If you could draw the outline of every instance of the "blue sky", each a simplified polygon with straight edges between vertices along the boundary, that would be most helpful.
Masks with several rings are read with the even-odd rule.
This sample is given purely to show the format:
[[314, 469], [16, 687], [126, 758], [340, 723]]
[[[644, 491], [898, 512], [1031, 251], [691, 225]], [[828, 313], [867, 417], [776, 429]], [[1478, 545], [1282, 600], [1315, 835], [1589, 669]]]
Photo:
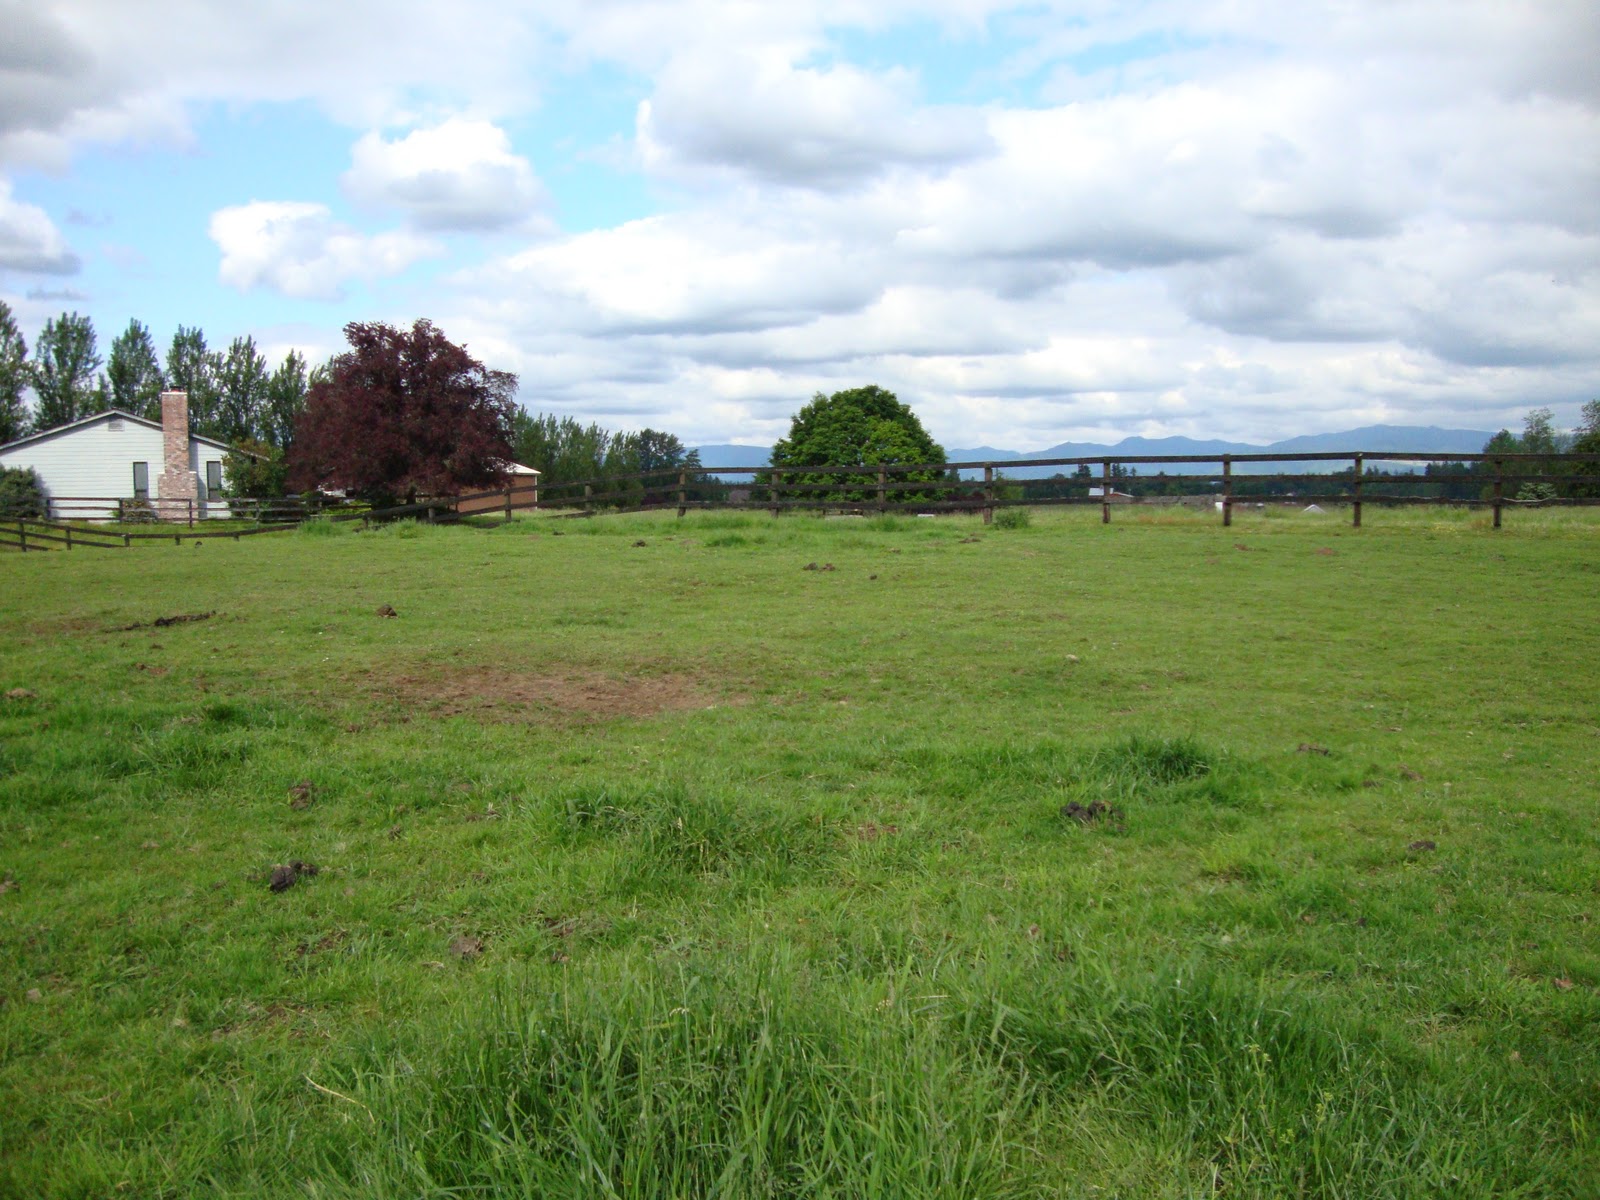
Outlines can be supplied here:
[[1261, 440], [1378, 422], [1496, 428], [1546, 405], [1566, 424], [1600, 388], [1600, 172], [1600, 123], [1600, 18], [1582, 2], [1239, 3], [732, 3], [725, 0], [606, 0], [537, 4], [268, 0], [240, 13], [165, 0], [0, 3], [15, 48], [0, 61], [0, 293], [30, 337], [62, 310], [92, 315], [103, 347], [135, 317], [165, 343], [179, 323], [202, 326], [214, 346], [248, 333], [275, 358], [294, 347], [317, 359], [337, 350], [345, 321], [432, 319], [493, 366], [519, 373], [526, 406], [706, 441], [770, 442], [812, 392], [874, 381], [898, 391], [946, 444], [1035, 448], [1070, 439], [1176, 434]]

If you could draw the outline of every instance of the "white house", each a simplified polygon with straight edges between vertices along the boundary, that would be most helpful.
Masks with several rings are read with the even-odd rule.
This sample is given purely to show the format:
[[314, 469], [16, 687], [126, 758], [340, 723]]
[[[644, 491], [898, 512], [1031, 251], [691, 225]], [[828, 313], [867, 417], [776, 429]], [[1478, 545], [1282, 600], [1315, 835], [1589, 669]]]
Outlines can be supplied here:
[[163, 520], [186, 520], [191, 516], [228, 516], [227, 506], [219, 500], [222, 487], [222, 460], [230, 449], [226, 443], [190, 433], [186, 392], [165, 392], [161, 395], [163, 420], [161, 424], [114, 409], [8, 443], [0, 447], [0, 468], [32, 468], [42, 481], [50, 503], [50, 515], [57, 519], [115, 519], [121, 503], [144, 501]]

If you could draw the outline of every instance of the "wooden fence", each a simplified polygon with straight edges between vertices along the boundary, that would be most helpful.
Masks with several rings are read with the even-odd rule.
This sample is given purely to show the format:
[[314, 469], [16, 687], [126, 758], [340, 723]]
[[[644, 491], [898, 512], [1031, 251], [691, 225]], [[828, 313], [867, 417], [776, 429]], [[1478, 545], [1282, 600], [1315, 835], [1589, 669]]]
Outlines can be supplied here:
[[[692, 509], [818, 510], [885, 513], [981, 512], [987, 524], [997, 509], [1010, 506], [1099, 505], [1105, 524], [1120, 503], [1151, 503], [1151, 499], [1116, 495], [1115, 488], [1130, 481], [1125, 469], [1143, 466], [1218, 466], [1219, 470], [1166, 478], [1190, 480], [1213, 496], [1223, 525], [1232, 525], [1234, 507], [1255, 502], [1349, 505], [1353, 525], [1360, 527], [1364, 505], [1436, 504], [1489, 507], [1493, 513], [1492, 527], [1500, 529], [1507, 506], [1600, 505], [1600, 454], [1464, 454], [1346, 451], [1283, 454], [1135, 455], [920, 464], [775, 468], [768, 465], [640, 473], [542, 485], [539, 506], [578, 516], [675, 508], [680, 516]], [[1083, 488], [1085, 494], [1027, 497], [1018, 493], [1028, 484], [1044, 481], [1006, 476], [1007, 471], [1038, 468], [1089, 469], [1090, 474], [1067, 477], [1061, 482]], [[1376, 463], [1485, 465], [1483, 470], [1452, 470], [1425, 475], [1370, 477], [1367, 468]], [[1478, 486], [1488, 494], [1472, 498], [1402, 495], [1395, 489], [1462, 483]], [[1236, 491], [1244, 480], [1251, 484], [1295, 482], [1308, 488], [1285, 495], [1243, 498]], [[1532, 483], [1581, 489], [1593, 494], [1518, 499], [1514, 491]], [[1323, 471], [1261, 471], [1262, 465], [1325, 463]], [[1344, 474], [1330, 474], [1334, 463], [1346, 468]], [[1235, 471], [1239, 465], [1254, 468], [1247, 476]]]
[[346, 501], [330, 498], [323, 504], [310, 506], [300, 497], [255, 498], [245, 497], [220, 497], [205, 501], [189, 498], [69, 497], [49, 497], [49, 520], [65, 522], [166, 525], [181, 524], [193, 528], [206, 521], [251, 522], [257, 524], [294, 524], [321, 512], [350, 506]]
[[[253, 528], [207, 528], [216, 512], [201, 514], [195, 504], [144, 531], [98, 529], [95, 523], [126, 514], [128, 502], [111, 498], [52, 499], [52, 510], [97, 513], [76, 520], [27, 518], [0, 512], [0, 547], [21, 550], [130, 547], [135, 541], [193, 541], [243, 537], [289, 529], [311, 517], [365, 524], [407, 516], [431, 522], [460, 520], [464, 504], [478, 517], [535, 509], [569, 517], [673, 509], [681, 516], [692, 510], [815, 510], [866, 513], [981, 513], [987, 524], [996, 510], [1010, 506], [1099, 505], [1106, 524], [1117, 505], [1175, 501], [1114, 495], [1116, 485], [1129, 481], [1125, 469], [1146, 466], [1220, 466], [1219, 471], [1166, 478], [1193, 480], [1214, 502], [1226, 527], [1240, 503], [1347, 504], [1353, 525], [1360, 528], [1364, 505], [1441, 505], [1491, 508], [1493, 529], [1501, 528], [1505, 508], [1600, 504], [1600, 454], [1460, 454], [1350, 451], [1285, 454], [1149, 455], [856, 466], [685, 468], [498, 489], [374, 510], [341, 502], [310, 508], [300, 500], [218, 500], [233, 521], [254, 520]], [[1020, 494], [1024, 484], [1043, 482], [1006, 476], [1007, 470], [1083, 467], [1091, 472], [1060, 480], [1087, 493], [1028, 498]], [[1455, 470], [1422, 475], [1367, 475], [1369, 463], [1480, 465], [1480, 470]], [[1484, 493], [1474, 497], [1404, 495], [1393, 489], [1469, 483]], [[1251, 485], [1294, 482], [1310, 489], [1285, 495], [1241, 497], [1236, 490], [1244, 480]], [[1514, 491], [1540, 483], [1579, 494], [1519, 498]], [[1262, 471], [1261, 466], [1325, 464], [1324, 471]]]

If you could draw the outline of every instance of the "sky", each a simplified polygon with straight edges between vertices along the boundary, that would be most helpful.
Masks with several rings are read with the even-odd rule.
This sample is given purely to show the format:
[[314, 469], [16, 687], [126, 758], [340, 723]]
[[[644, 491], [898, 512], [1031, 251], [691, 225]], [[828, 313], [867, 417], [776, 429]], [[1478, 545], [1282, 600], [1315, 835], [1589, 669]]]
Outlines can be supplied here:
[[1538, 406], [1569, 427], [1600, 386], [1600, 7], [1591, 0], [1084, 0], [1078, 3], [905, 0], [338, 0], [0, 0], [0, 292], [32, 344], [46, 320], [68, 310], [92, 316], [102, 349], [135, 318], [165, 347], [179, 324], [202, 326], [214, 347], [249, 333], [274, 362], [296, 347], [315, 362], [340, 349], [346, 322], [431, 320], [490, 367], [517, 373], [523, 406], [621, 429], [664, 428], [689, 443], [771, 443], [813, 393], [873, 383], [895, 390], [945, 446], [1037, 449], [1063, 441], [1180, 434], [1261, 442], [1376, 423], [1514, 430]]

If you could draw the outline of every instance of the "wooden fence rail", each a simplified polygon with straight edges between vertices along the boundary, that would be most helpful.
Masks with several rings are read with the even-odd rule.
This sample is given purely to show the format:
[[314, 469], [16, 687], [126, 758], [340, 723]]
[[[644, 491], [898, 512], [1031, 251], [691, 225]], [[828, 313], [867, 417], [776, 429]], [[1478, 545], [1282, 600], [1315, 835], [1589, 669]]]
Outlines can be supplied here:
[[[881, 464], [774, 468], [768, 465], [707, 468], [681, 473], [676, 489], [668, 489], [662, 472], [606, 476], [574, 481], [543, 483], [539, 507], [563, 510], [573, 517], [674, 507], [681, 513], [693, 508], [765, 509], [774, 513], [802, 509], [890, 512], [943, 512], [981, 509], [987, 523], [996, 509], [1012, 506], [1098, 505], [1107, 524], [1116, 505], [1161, 499], [1113, 495], [1113, 488], [1127, 480], [1120, 468], [1148, 465], [1191, 467], [1190, 473], [1163, 477], [1167, 483], [1188, 479], [1214, 496], [1224, 525], [1232, 525], [1233, 509], [1243, 503], [1349, 504], [1354, 525], [1360, 527], [1363, 506], [1433, 504], [1492, 507], [1494, 528], [1501, 528], [1504, 508], [1600, 504], [1600, 454], [1519, 454], [1323, 451], [1273, 454], [1099, 456], [938, 464]], [[1296, 467], [1309, 463], [1350, 464], [1346, 490], [1319, 489], [1283, 495], [1241, 495], [1237, 485], [1342, 483], [1344, 477], [1324, 471], [1261, 471], [1260, 466], [1281, 463]], [[1374, 463], [1493, 464], [1493, 472], [1450, 471], [1403, 477], [1370, 475]], [[1473, 483], [1489, 493], [1476, 497], [1398, 495], [1393, 488]], [[1506, 490], [1526, 484], [1581, 486], [1591, 495], [1518, 498]], [[1051, 479], [1006, 477], [1006, 470], [1086, 467], [1091, 474]], [[1086, 489], [1083, 495], [1021, 496], [1016, 490], [1043, 482]], [[983, 479], [963, 478], [961, 473], [981, 471]], [[1240, 464], [1256, 468], [1245, 475], [1234, 471]], [[1577, 474], [1577, 467], [1592, 467], [1592, 473]]]
[[[1353, 526], [1361, 526], [1364, 505], [1405, 506], [1429, 504], [1491, 508], [1497, 530], [1506, 508], [1600, 504], [1600, 454], [1470, 454], [1352, 451], [1283, 454], [1129, 455], [950, 463], [680, 468], [496, 489], [450, 497], [435, 497], [375, 510], [342, 499], [309, 505], [300, 499], [221, 498], [204, 507], [191, 500], [181, 512], [157, 499], [149, 505], [169, 520], [154, 522], [151, 531], [97, 527], [127, 514], [136, 502], [114, 497], [52, 497], [50, 519], [0, 511], [0, 546], [26, 552], [56, 547], [127, 548], [136, 540], [181, 542], [250, 536], [290, 529], [312, 517], [364, 524], [407, 517], [436, 522], [533, 510], [574, 517], [673, 509], [681, 516], [692, 510], [840, 511], [890, 513], [946, 513], [980, 511], [988, 524], [997, 509], [1014, 506], [1098, 505], [1105, 524], [1120, 504], [1174, 503], [1175, 497], [1129, 497], [1112, 494], [1128, 467], [1186, 465], [1191, 472], [1163, 477], [1167, 484], [1190, 479], [1220, 510], [1222, 525], [1231, 525], [1235, 507], [1264, 503], [1349, 505]], [[1492, 470], [1374, 476], [1370, 466], [1377, 463], [1490, 465]], [[1476, 497], [1400, 495], [1395, 489], [1471, 483], [1481, 490]], [[1241, 495], [1237, 486], [1242, 483], [1311, 485], [1317, 489], [1280, 495]], [[1527, 484], [1580, 489], [1579, 495], [1519, 497], [1512, 493]], [[1084, 494], [1027, 497], [1019, 493], [1029, 484], [1084, 488]], [[1296, 469], [1307, 463], [1351, 464], [1346, 472], [1259, 469], [1277, 462]], [[1085, 474], [1021, 479], [1005, 472], [1067, 467]], [[254, 521], [251, 528], [215, 528], [217, 518]], [[1325, 483], [1344, 484], [1341, 491], [1321, 487]]]

